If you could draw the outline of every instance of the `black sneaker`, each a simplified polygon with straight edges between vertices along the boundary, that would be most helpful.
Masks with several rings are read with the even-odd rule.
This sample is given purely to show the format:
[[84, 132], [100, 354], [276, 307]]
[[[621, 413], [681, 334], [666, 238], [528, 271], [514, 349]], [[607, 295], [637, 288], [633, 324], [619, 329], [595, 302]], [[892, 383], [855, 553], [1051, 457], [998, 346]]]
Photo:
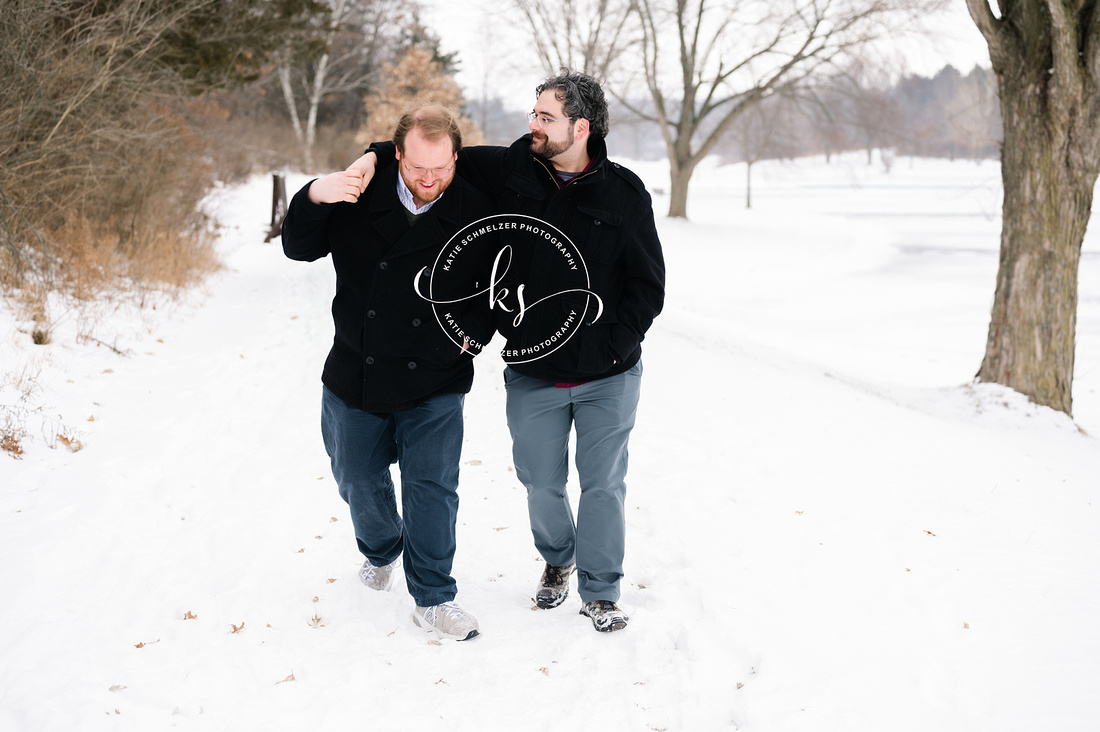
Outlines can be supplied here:
[[609, 632], [625, 629], [629, 619], [617, 606], [614, 602], [607, 600], [597, 600], [583, 603], [580, 613], [592, 619], [595, 629], [602, 632]]
[[569, 587], [569, 578], [576, 569], [575, 561], [564, 566], [556, 567], [547, 564], [536, 591], [535, 601], [538, 608], [547, 609], [559, 606], [568, 597]]

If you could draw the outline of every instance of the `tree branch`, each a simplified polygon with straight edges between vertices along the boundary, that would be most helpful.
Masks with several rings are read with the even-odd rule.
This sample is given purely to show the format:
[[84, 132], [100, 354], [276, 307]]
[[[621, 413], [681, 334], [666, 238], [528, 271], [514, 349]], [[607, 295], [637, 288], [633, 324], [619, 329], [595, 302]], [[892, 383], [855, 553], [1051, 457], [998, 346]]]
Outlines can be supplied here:
[[966, 0], [968, 12], [987, 43], [992, 58], [996, 55], [1002, 55], [1004, 51], [999, 32], [1003, 21], [994, 16], [987, 0]]

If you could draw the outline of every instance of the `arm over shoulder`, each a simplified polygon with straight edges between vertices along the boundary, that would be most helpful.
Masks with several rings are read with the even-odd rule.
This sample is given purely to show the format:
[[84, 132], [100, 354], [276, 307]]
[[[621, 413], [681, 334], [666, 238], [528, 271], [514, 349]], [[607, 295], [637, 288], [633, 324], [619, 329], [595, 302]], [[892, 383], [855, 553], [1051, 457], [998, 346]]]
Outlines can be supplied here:
[[327, 234], [327, 220], [335, 204], [323, 203], [315, 203], [309, 199], [309, 190], [313, 180], [296, 193], [292, 199], [282, 225], [282, 234], [281, 239], [284, 252], [288, 258], [299, 261], [313, 261], [321, 258], [330, 253]]

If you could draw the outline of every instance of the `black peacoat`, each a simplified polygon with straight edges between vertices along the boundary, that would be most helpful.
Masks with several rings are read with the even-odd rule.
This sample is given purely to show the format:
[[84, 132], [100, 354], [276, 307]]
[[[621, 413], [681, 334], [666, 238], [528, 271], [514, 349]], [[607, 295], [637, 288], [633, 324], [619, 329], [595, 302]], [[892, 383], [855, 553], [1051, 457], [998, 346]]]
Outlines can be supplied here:
[[[467, 393], [472, 386], [474, 350], [464, 352], [443, 329], [430, 302], [417, 293], [413, 283], [419, 278], [426, 281], [435, 262], [450, 238], [466, 224], [490, 214], [489, 199], [457, 177], [436, 204], [412, 223], [397, 194], [397, 165], [379, 173], [355, 203], [315, 204], [308, 199], [309, 183], [293, 197], [282, 227], [282, 243], [286, 257], [310, 262], [331, 254], [336, 274], [336, 292], [332, 302], [335, 337], [321, 376], [325, 386], [349, 406], [373, 413], [390, 413], [414, 407], [431, 397], [446, 393]], [[461, 322], [476, 342], [487, 343], [492, 333], [487, 300], [470, 300], [461, 305], [465, 312]]]

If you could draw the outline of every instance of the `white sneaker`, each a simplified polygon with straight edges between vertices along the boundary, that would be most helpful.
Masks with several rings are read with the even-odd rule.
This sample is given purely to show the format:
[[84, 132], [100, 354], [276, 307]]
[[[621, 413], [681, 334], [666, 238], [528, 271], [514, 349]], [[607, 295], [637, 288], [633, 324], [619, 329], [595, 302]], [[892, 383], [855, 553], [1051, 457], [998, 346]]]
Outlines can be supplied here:
[[428, 607], [416, 607], [413, 614], [414, 622], [421, 628], [434, 631], [442, 637], [461, 641], [475, 639], [479, 634], [479, 628], [476, 619], [453, 602], [447, 602], [442, 604]]
[[391, 563], [381, 567], [377, 567], [371, 564], [368, 560], [364, 562], [359, 572], [359, 576], [362, 582], [368, 587], [374, 590], [383, 591], [387, 591], [393, 586], [395, 571], [400, 562], [400, 556]]

